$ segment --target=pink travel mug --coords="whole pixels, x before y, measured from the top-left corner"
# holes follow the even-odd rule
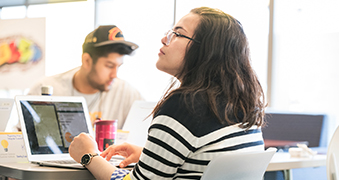
[[[115,142],[117,127],[117,120],[97,120],[94,122],[95,128],[95,133],[96,141],[98,145],[99,151],[103,151]]]

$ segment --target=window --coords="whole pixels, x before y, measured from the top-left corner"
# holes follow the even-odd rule
[[[155,65],[158,59],[158,54],[161,47],[162,47],[161,40],[167,30],[171,28],[173,23],[174,1],[172,0],[168,1],[150,0],[141,1],[129,0],[117,0],[113,1],[103,0],[97,0],[96,19],[97,26],[112,24],[118,26],[122,31],[126,40],[131,41],[139,45],[139,47],[132,56],[124,56],[124,64],[119,68],[118,77],[127,81],[141,92],[145,99],[149,101],[156,101],[160,100],[170,81],[170,76],[167,74],[158,70]]]
[[[1,15],[1,19],[12,19],[25,18],[26,14],[26,7],[24,6],[15,6],[11,7],[5,7],[1,8]]]
[[[336,64],[339,58],[339,48],[338,44],[339,40],[339,23],[334,23],[339,21],[339,1],[324,1],[320,0],[304,1],[282,0],[275,0],[275,18],[273,55],[272,84],[272,108],[287,111],[310,112],[323,112],[333,116],[332,120],[337,119],[339,116],[337,104],[339,100],[339,82],[338,84],[339,75]]]
[[[177,0],[174,8],[174,1],[166,1],[148,0],[144,1],[120,0],[111,1],[105,0],[97,0],[96,20],[97,25],[114,24],[118,26],[123,32],[126,39],[135,42],[140,46],[133,56],[126,56],[124,64],[119,71],[119,77],[126,80],[139,90],[148,101],[158,101],[161,97],[169,84],[170,76],[156,69],[155,64],[158,58],[157,54],[162,45],[161,40],[167,30],[172,28],[177,21],[195,7],[204,6],[216,7],[236,17],[244,26],[245,31],[250,42],[253,65],[265,89],[267,76],[266,74],[267,68],[267,64],[268,20],[268,1],[264,0],[252,2],[251,0],[247,0],[239,2],[234,0],[223,1],[213,0],[207,1],[197,0],[193,1]],[[128,11],[127,9],[118,7],[128,7]]]

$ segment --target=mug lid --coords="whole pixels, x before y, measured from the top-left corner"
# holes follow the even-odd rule
[[[93,123],[96,124],[104,124],[102,125],[112,124],[116,122],[118,120],[99,120],[101,119],[97,120]]]

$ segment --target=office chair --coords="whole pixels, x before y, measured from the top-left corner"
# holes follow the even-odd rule
[[[338,126],[335,132],[332,137],[332,138],[328,147],[327,154],[326,164],[327,178],[329,180],[338,180],[339,176],[339,128]]]
[[[206,168],[201,179],[202,180],[262,180],[265,172],[269,163],[277,149],[275,148],[270,148],[265,151],[248,152],[234,153],[223,154],[212,159]]]

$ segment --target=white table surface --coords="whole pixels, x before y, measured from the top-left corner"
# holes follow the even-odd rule
[[[65,180],[80,179],[87,180],[91,180],[95,179],[91,173],[87,170],[73,169],[64,168],[44,167],[34,164],[28,162],[22,163],[0,163],[0,175],[6,176],[18,179],[33,180],[43,179],[56,180],[64,179]],[[269,165],[268,166],[267,171],[280,171],[289,170],[297,168],[304,168],[313,167],[326,166],[326,155],[317,155],[311,158],[292,158],[289,153],[281,153],[279,152],[274,155]]]
[[[0,161],[0,175],[17,179],[34,180],[44,179],[49,180],[61,180],[59,179],[68,180],[76,179],[89,180],[93,180],[95,179],[91,173],[86,169],[73,169],[65,168],[49,167],[45,167],[34,164],[28,162],[22,163],[11,163],[5,162],[7,163],[1,163]]]
[[[326,166],[326,155],[320,154],[313,157],[306,157],[300,158],[290,157],[290,153],[285,153],[277,152],[273,157],[268,166],[267,171],[276,171],[292,169],[299,168],[304,168],[313,167]]]

